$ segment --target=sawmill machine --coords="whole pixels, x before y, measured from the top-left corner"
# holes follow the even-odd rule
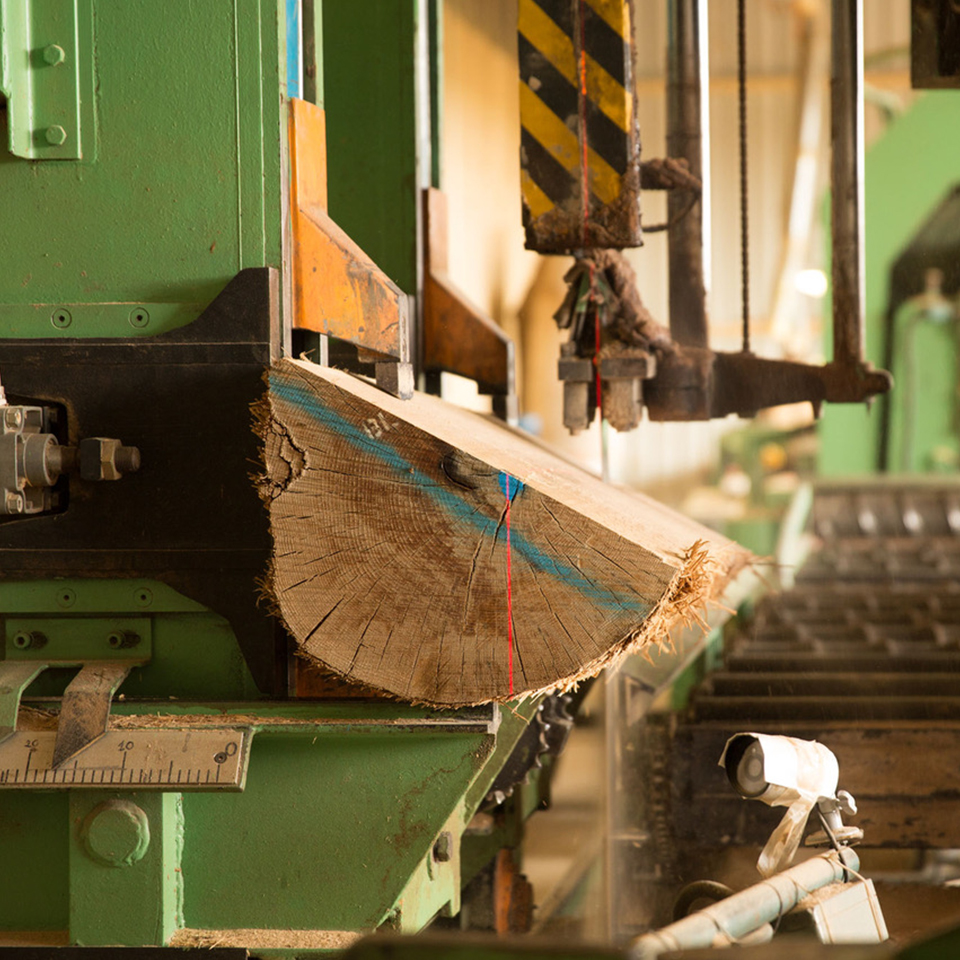
[[[493,861],[498,884],[522,890],[509,856],[523,802],[491,832],[473,819],[482,806],[499,810],[566,723],[562,707],[543,698],[657,636],[680,603],[718,592],[745,561],[743,552],[697,525],[580,473],[504,427],[448,410],[434,394],[444,371],[472,378],[503,420],[517,416],[512,343],[449,280],[438,149],[441,4],[428,0],[202,2],[170,5],[144,0],[0,0],[0,181],[7,227],[0,242],[0,477],[0,848],[11,865],[0,881],[0,939],[30,944],[335,949],[381,926],[410,932],[459,909],[462,884]],[[702,289],[680,280],[668,338],[616,308],[636,303],[616,250],[640,243],[639,189],[668,187],[692,231],[703,178],[683,133],[696,141],[697,104],[679,97],[675,161],[642,168],[632,75],[634,7],[628,0],[520,0],[519,11],[523,188],[530,247],[577,258],[564,317],[577,335],[560,359],[568,426],[584,427],[597,407],[635,421],[640,400],[655,419],[700,419],[792,401],[862,401],[890,386],[863,358],[859,290],[859,57],[835,81],[835,359],[823,368],[711,352],[700,332],[681,333],[682,318],[702,310]],[[860,3],[834,0],[838,66],[859,41]],[[696,4],[676,3],[675,72],[694,67],[681,38],[697,33]],[[398,536],[400,515],[429,529],[434,539]],[[341,577],[364,584],[361,593],[330,593]],[[686,239],[686,269],[696,278],[696,242]],[[677,72],[673,92],[695,88]],[[613,101],[596,101],[597,79]]]
[[[261,585],[272,557],[267,515],[254,479],[264,468],[249,408],[264,395],[263,375],[273,362],[312,347],[319,330],[361,350],[377,383],[399,397],[411,395],[416,346],[410,321],[422,299],[421,189],[430,185],[418,91],[429,88],[427,3],[279,3],[275,0],[160,4],[147,0],[4,0],[0,5],[0,188],[6,206],[0,250],[0,418],[0,857],[0,941],[19,944],[236,945],[235,930],[258,931],[245,944],[334,948],[384,924],[410,931],[459,906],[463,833],[491,790],[502,799],[544,750],[539,697],[502,709],[494,703],[452,711],[413,706],[335,681],[293,655],[292,641],[265,601]],[[505,372],[509,342],[486,320],[480,329]],[[535,720],[528,760],[496,779]],[[508,404],[513,387],[493,364],[486,379]],[[488,854],[462,870],[479,870],[503,845],[487,831]]]
[[[438,191],[439,3],[410,0],[363,3],[259,0],[158,4],[151,0],[1,0],[0,14],[0,190],[5,202],[0,294],[0,851],[0,938],[4,945],[335,949],[380,926],[410,932],[459,909],[462,885],[486,867],[509,905],[502,929],[529,923],[531,899],[512,858],[522,817],[540,804],[539,758],[560,746],[570,718],[548,691],[573,684],[665,629],[680,597],[693,601],[718,588],[746,557],[722,538],[579,471],[510,430],[426,396],[443,371],[472,377],[504,419],[516,416],[512,342],[461,296],[447,276],[444,196]],[[721,562],[705,564],[707,547],[723,550]]]

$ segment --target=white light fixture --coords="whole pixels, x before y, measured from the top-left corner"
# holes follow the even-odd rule
[[[825,296],[828,288],[828,282],[825,272],[819,269],[805,269],[797,272],[794,277],[795,288],[804,295],[819,299]]]

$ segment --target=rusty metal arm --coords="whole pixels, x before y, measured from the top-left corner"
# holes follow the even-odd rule
[[[886,371],[876,369],[864,359],[863,223],[862,0],[833,0],[831,125],[833,143],[831,164],[832,196],[833,361],[823,366],[761,358],[745,352],[735,354],[715,353],[677,335],[674,322],[674,305],[671,300],[671,328],[679,342],[674,352],[660,357],[657,376],[645,386],[645,399],[651,420],[704,420],[735,413],[748,418],[767,407],[796,402],[810,402],[818,415],[823,402],[845,403],[865,401],[892,388],[892,376]],[[685,6],[678,0],[675,14]],[[671,271],[674,255],[671,247]]]

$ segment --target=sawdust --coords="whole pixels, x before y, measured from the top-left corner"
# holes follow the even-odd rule
[[[127,715],[110,715],[108,730],[126,730],[228,727],[254,727],[260,729],[274,727],[316,727],[349,726],[404,727],[412,724],[421,727],[433,725],[442,726],[450,723],[449,718],[441,714],[433,718],[412,717],[406,718],[352,717],[274,717],[250,714],[229,713],[217,714],[180,714],[135,713]],[[21,706],[18,718],[17,731],[26,732],[52,731],[58,728],[58,712]],[[477,718],[476,723],[488,722],[482,718]]]
[[[214,930],[184,928],[175,932],[168,943],[170,947],[204,948],[233,947],[256,949],[345,949],[366,935],[362,932],[350,931],[262,929],[236,929]]]
[[[17,717],[17,730],[24,732],[37,732],[55,730],[57,726],[57,714],[51,711],[39,709],[21,705]]]

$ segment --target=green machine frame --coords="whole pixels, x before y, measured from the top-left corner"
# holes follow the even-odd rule
[[[233,610],[200,601],[174,580],[99,570],[26,574],[15,568],[4,537],[49,521],[20,517],[0,523],[0,636],[1,646],[0,729],[0,942],[88,945],[201,945],[252,928],[280,943],[285,933],[312,931],[316,947],[342,947],[344,931],[418,930],[439,913],[457,911],[461,888],[501,838],[472,842],[467,826],[539,708],[539,701],[443,712],[372,699],[305,700],[259,682],[238,636]],[[290,316],[287,63],[298,58],[304,98],[326,107],[330,214],[404,292],[416,297],[421,283],[420,190],[436,180],[436,158],[422,148],[426,119],[418,115],[418,50],[438,51],[438,5],[424,0],[371,0],[362,4],[301,0],[297,57],[288,56],[287,5],[281,0],[208,0],[172,5],[146,0],[0,0],[0,185],[7,226],[0,244],[0,376],[16,383],[24,350],[79,349],[94,367],[98,351],[180,341],[243,271],[270,269],[280,281],[271,321],[271,354],[293,350]],[[91,783],[80,767],[42,768],[40,759],[75,679],[119,660],[121,677],[100,749],[114,748],[113,759],[89,763]],[[159,748],[166,736],[218,774],[232,763],[237,774],[225,788],[201,778],[174,781],[174,755]],[[145,529],[157,503],[143,502],[126,520],[133,530]],[[30,369],[55,383],[60,373],[55,360]],[[88,493],[72,489],[66,512],[82,509]],[[174,496],[195,496],[188,473]],[[249,429],[246,406],[226,412]],[[213,756],[191,745],[223,740]],[[62,400],[68,430],[75,416],[69,396]],[[203,448],[194,458],[215,461],[221,451]],[[169,429],[190,434],[191,423],[172,422]],[[207,490],[212,511],[228,507]]]

